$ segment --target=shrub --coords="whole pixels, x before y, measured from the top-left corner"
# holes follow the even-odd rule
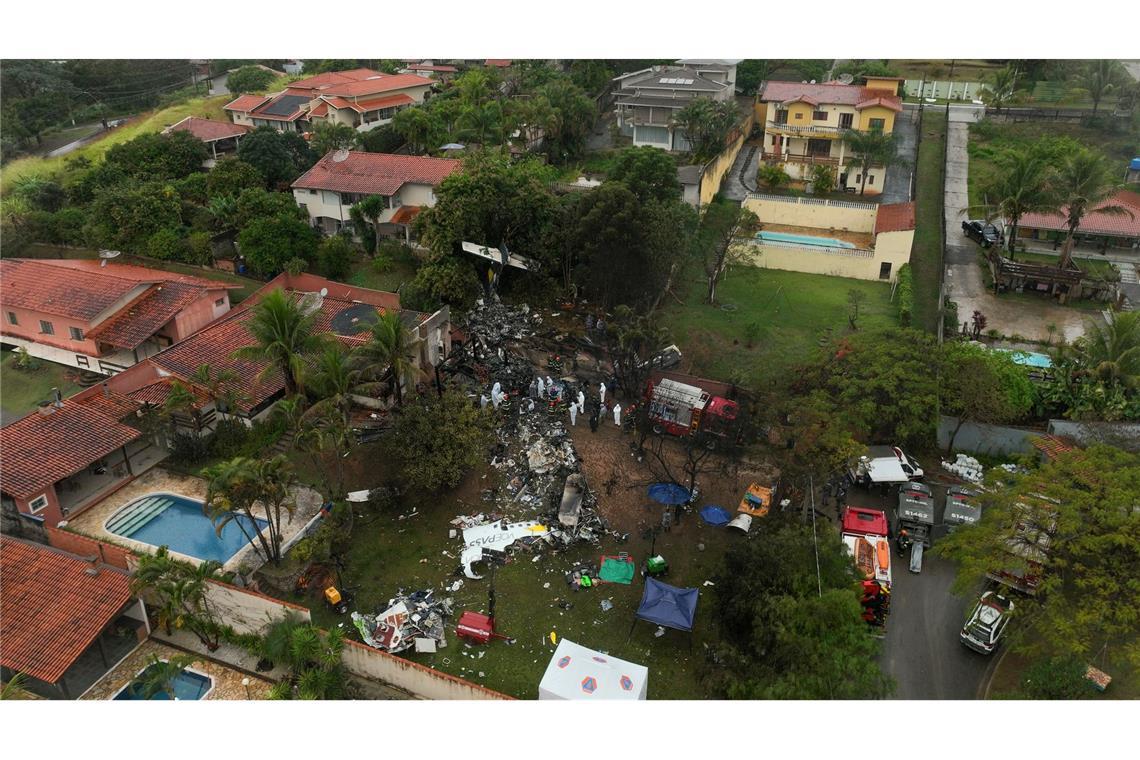
[[[774,165],[766,164],[760,166],[757,173],[757,181],[762,184],[769,190],[775,190],[788,184],[792,180],[780,165]]]
[[[209,265],[213,263],[213,251],[210,234],[202,231],[194,231],[188,237],[186,243],[186,262],[201,265]]]
[[[306,271],[308,267],[308,263],[304,258],[294,257],[285,262],[284,270],[291,275],[295,276]]]
[[[171,228],[164,228],[151,235],[147,243],[146,252],[150,257],[162,260],[184,261],[187,257],[187,244],[182,230]]]
[[[387,238],[382,240],[377,248],[377,256],[386,256],[393,262],[402,264],[415,265],[417,261],[414,250],[397,238]]]
[[[335,235],[322,241],[318,247],[317,256],[318,266],[323,276],[335,280],[344,280],[351,271],[353,248],[349,239],[342,235]]]
[[[202,436],[176,431],[171,436],[169,440],[170,455],[172,460],[177,464],[188,465],[198,464],[205,461],[209,457],[211,440],[208,436]]]
[[[900,325],[905,327],[911,324],[914,306],[912,274],[910,263],[903,265],[898,271],[895,295],[896,299],[896,307]]]
[[[231,458],[241,454],[250,436],[249,428],[240,420],[229,418],[217,420],[210,447],[210,455],[216,457]]]

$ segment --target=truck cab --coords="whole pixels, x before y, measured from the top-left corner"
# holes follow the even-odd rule
[[[930,548],[932,544],[932,535],[934,523],[934,502],[931,491],[926,485],[916,482],[906,482],[900,486],[897,507],[893,516],[892,531],[900,553],[904,552],[914,542],[921,542],[924,548]]]
[[[977,524],[981,517],[981,508],[977,501],[977,493],[960,486],[953,486],[948,489],[943,511],[943,522],[951,532],[960,526]]]

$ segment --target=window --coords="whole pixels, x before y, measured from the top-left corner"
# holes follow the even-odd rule
[[[785,109],[777,109],[776,114],[775,123],[780,124],[786,124],[788,120],[788,111]]]
[[[90,367],[88,357],[81,355],[76,354],[76,360],[77,366],[88,368]]]
[[[394,195],[389,197],[389,207],[393,209],[399,208],[403,205],[401,197],[398,195]]]
[[[890,279],[892,265],[891,262],[883,262],[880,267],[879,278],[881,280],[886,280]]]
[[[867,178],[867,183],[870,187],[874,185],[874,176],[872,175],[868,175]]]
[[[849,113],[841,113],[839,117],[839,124],[840,128],[846,129],[850,129],[853,124],[853,114]]]
[[[827,113],[824,111],[813,111],[812,117],[814,121],[827,121]]]
[[[54,327],[52,323],[48,321],[40,320],[40,333],[50,335],[54,335]]]
[[[802,120],[804,115],[802,112],[797,112],[795,115],[795,120]]]
[[[885,127],[885,119],[881,118],[873,118],[869,120],[869,128],[872,130],[882,131]]]
[[[33,514],[40,511],[47,506],[48,502],[46,495],[41,495],[28,502],[28,507]]]
[[[84,331],[80,328],[74,327],[70,327],[69,330],[71,339],[76,341],[80,341],[84,340]]]
[[[219,307],[224,306],[225,302],[225,297],[221,297],[221,298],[216,299],[214,303],[215,307]]]
[[[10,311],[7,314],[7,319],[11,325],[18,325],[18,320],[16,314]]]
[[[814,156],[820,156],[825,157],[830,155],[831,149],[831,141],[826,139],[809,139],[807,142],[807,154]]]

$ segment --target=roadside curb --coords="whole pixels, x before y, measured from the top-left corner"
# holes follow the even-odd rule
[[[978,694],[976,698],[983,700],[989,700],[993,681],[996,674],[1006,656],[1010,650],[1008,648],[1004,648],[1001,654],[986,672],[983,684],[979,686]]]

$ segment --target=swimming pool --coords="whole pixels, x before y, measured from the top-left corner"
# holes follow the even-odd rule
[[[213,679],[206,675],[186,668],[173,679],[172,688],[175,700],[201,700],[213,689]],[[157,666],[153,664],[145,668],[136,676],[134,680],[113,697],[113,700],[130,700],[134,701],[149,699],[143,695],[141,688],[137,686],[142,680],[147,672]],[[171,700],[170,695],[164,691],[160,691],[148,698],[151,700]]]
[[[203,510],[203,502],[171,493],[153,493],[135,500],[114,514],[105,524],[105,529],[113,534],[156,546],[168,546],[170,550],[203,560],[214,560],[224,563],[250,542],[246,536],[255,537],[256,533],[247,517],[240,515],[224,527],[220,537],[216,532],[214,524]],[[269,523],[259,519],[257,523],[263,528]]]
[[[1050,369],[1052,365],[1051,357],[1046,354],[1019,350],[999,348],[994,350],[1002,351],[1010,354],[1015,363],[1037,369]]]
[[[854,249],[855,245],[849,242],[837,239],[777,232],[761,231],[756,233],[755,238],[761,242],[770,242],[787,243],[818,247],[826,247]]]

